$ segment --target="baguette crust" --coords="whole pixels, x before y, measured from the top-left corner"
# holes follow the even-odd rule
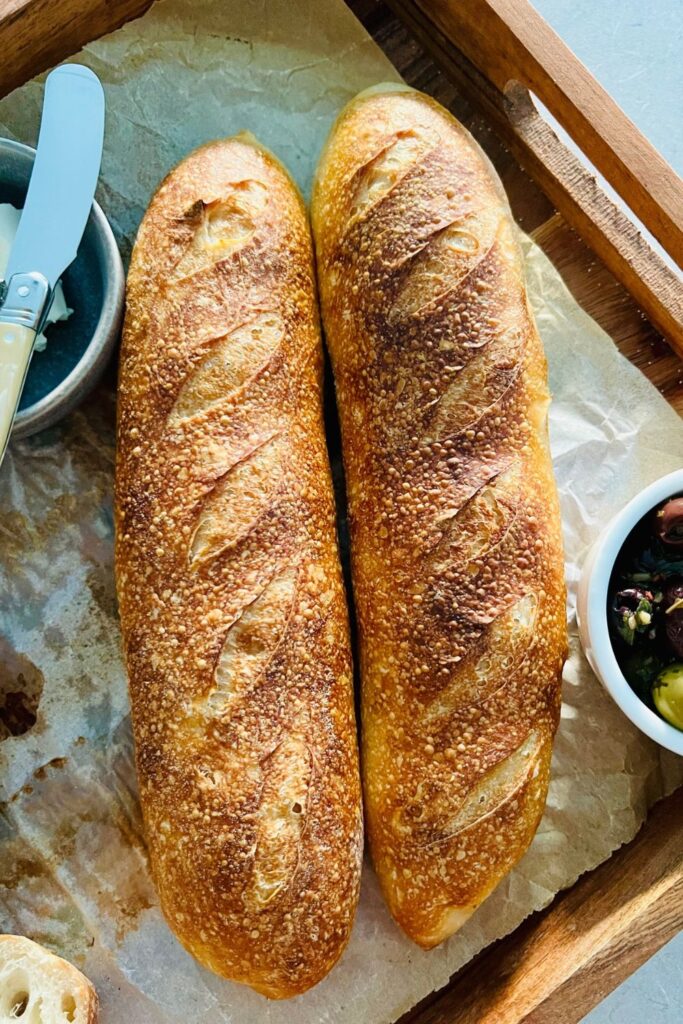
[[[116,531],[116,573],[133,714],[140,792],[152,866],[164,912],[177,937],[204,966],[276,999],[301,993],[326,975],[347,942],[358,898],[362,829],[347,613],[336,544],[334,506],[321,412],[322,359],[309,230],[301,199],[279,163],[249,137],[241,136],[199,148],[166,178],[154,197],[139,229],[129,274],[119,389]]]
[[[24,1019],[31,1024],[97,1024],[99,1017],[99,1002],[95,989],[87,978],[72,964],[25,937],[14,935],[0,935],[0,1023]]]
[[[546,797],[553,735],[559,718],[561,669],[566,655],[565,602],[559,511],[548,446],[546,362],[527,301],[514,225],[500,181],[468,133],[436,102],[411,90],[387,86],[363,93],[342,112],[320,163],[312,204],[324,325],[332,360],[341,421],[351,529],[353,582],[358,616],[362,682],[363,778],[367,828],[375,868],[392,913],[409,936],[428,949],[456,930],[524,853],[539,823]]]

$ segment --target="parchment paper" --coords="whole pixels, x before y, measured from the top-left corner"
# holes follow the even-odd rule
[[[683,426],[676,413],[579,308],[542,252],[525,240],[530,292],[547,352],[554,395],[551,417],[552,444],[565,527],[571,645],[547,811],[528,855],[459,933],[436,951],[422,953],[402,936],[383,906],[372,870],[366,865],[360,908],[350,945],[338,967],[315,990],[296,1000],[279,1005],[201,970],[176,942],[160,915],[147,869],[135,788],[125,675],[120,654],[112,571],[113,392],[105,387],[59,427],[12,446],[0,473],[0,793],[0,929],[27,934],[72,959],[92,978],[101,995],[104,1024],[257,1024],[387,1024],[435,988],[486,944],[507,932],[635,834],[649,805],[683,780],[683,760],[665,754],[636,731],[600,687],[579,650],[574,617],[575,587],[584,553],[611,515],[647,482],[683,464]],[[209,138],[249,128],[285,160],[306,193],[320,148],[337,109],[359,89],[397,75],[340,0],[230,0],[162,0],[142,19],[88,47],[80,57],[103,78],[109,107],[100,199],[127,254],[138,221],[159,178],[192,147]],[[0,103],[0,132],[34,143],[43,85],[36,81]]]

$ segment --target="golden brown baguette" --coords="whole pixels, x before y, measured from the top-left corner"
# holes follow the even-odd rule
[[[119,389],[116,571],[133,712],[140,790],[151,860],[163,908],[174,933],[204,966],[274,998],[290,997],[317,983],[334,964],[347,941],[358,898],[362,829],[347,614],[337,551],[333,500],[321,411],[322,358],[309,230],[301,198],[280,164],[247,136],[206,145],[191,155],[162,183],[142,221],[130,267]]]
[[[51,953],[37,943],[18,935],[0,935],[0,1024],[24,1020],[29,1024],[97,1024],[99,1017],[99,1003],[94,987],[80,971],[65,960]]]
[[[415,92],[386,85],[360,95],[341,114],[320,163],[312,204],[324,325],[331,354],[340,413],[351,528],[353,583],[359,623],[362,686],[363,776],[367,827],[375,867],[393,916],[416,942],[429,949],[457,929],[522,855],[537,828],[546,797],[553,735],[558,721],[561,671],[565,655],[565,594],[558,503],[547,442],[548,395],[544,354],[527,302],[521,258],[508,205],[496,174],[467,132],[439,104]]]

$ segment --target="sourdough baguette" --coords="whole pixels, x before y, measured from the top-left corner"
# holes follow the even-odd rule
[[[141,224],[130,267],[119,385],[116,534],[116,568],[122,627],[130,684],[140,792],[153,871],[164,912],[177,937],[203,965],[276,999],[296,995],[314,984],[333,966],[347,941],[358,898],[362,829],[347,613],[337,551],[333,500],[321,410],[322,353],[316,303],[311,239],[301,198],[278,162],[246,135],[206,145],[187,158],[160,186]]]
[[[387,86],[364,92],[341,113],[320,163],[312,202],[324,327],[332,360],[341,423],[351,531],[353,588],[358,613],[362,687],[363,779],[367,830],[376,871],[392,913],[410,937],[427,949],[455,932],[522,855],[537,828],[546,797],[553,735],[559,718],[561,670],[565,656],[565,593],[558,503],[547,442],[548,394],[544,353],[527,303],[521,258],[509,207],[495,172],[467,132],[439,104],[411,90]]]
[[[31,1024],[97,1024],[99,1017],[99,1003],[94,987],[80,971],[65,960],[53,954],[38,944],[20,935],[0,935],[0,1024],[24,1020]]]

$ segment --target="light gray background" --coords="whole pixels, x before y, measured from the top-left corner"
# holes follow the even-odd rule
[[[683,173],[683,0],[533,0],[536,7],[569,45],[635,123],[679,173]],[[641,968],[584,1018],[583,1024],[683,1024],[683,936],[682,932],[664,947]]]
[[[583,1019],[583,1024],[680,1024],[683,1020],[683,932],[675,937]]]
[[[680,175],[683,171],[683,0],[532,0],[535,6]]]

